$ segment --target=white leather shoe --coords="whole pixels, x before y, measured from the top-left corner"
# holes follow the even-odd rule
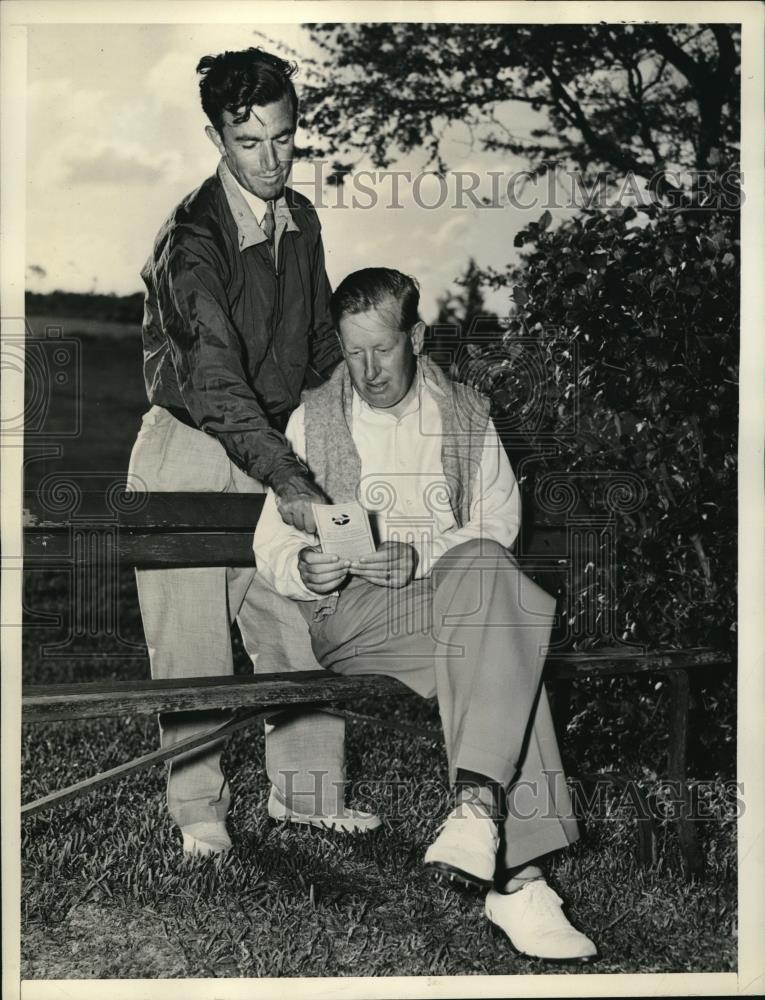
[[[480,801],[464,801],[454,808],[442,825],[439,835],[427,850],[424,858],[425,864],[435,870],[437,874],[470,886],[485,886],[493,884],[499,838],[497,824]]]
[[[271,818],[280,822],[287,822],[345,833],[367,833],[381,826],[381,818],[374,814],[345,807],[339,814],[333,815],[306,814],[297,812],[289,807],[282,800],[272,785],[268,802],[268,813]]]
[[[231,849],[232,844],[224,822],[199,822],[180,828],[183,835],[183,850],[187,855],[205,856],[213,854],[223,854]]]
[[[523,955],[554,961],[586,963],[597,957],[597,947],[588,937],[574,928],[562,912],[562,901],[543,879],[536,879],[513,893],[505,894],[492,890],[488,892],[485,903],[485,913],[489,920],[504,933],[515,950]]]

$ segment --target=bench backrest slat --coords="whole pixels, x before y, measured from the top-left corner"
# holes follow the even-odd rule
[[[80,541],[82,536],[93,532],[102,535],[102,551],[111,553],[120,564],[150,569],[197,566],[254,566],[253,535],[264,501],[264,494],[87,492],[73,488],[59,491],[42,489],[24,494],[24,555],[31,566],[86,566],[93,558],[93,547]],[[527,549],[530,556],[564,555],[565,550],[565,524],[548,522],[535,526]],[[524,555],[527,540],[524,536]]]
[[[253,530],[211,533],[188,532],[154,533],[149,534],[120,532],[114,539],[113,556],[122,566],[138,566],[145,569],[226,566],[238,567],[255,565],[253,546]],[[29,567],[54,566],[81,567],[92,564],[93,551],[89,545],[73,545],[69,534],[62,532],[36,532],[26,534],[24,544],[25,561]],[[108,542],[104,541],[102,552],[110,551]]]
[[[42,489],[24,494],[24,527],[28,532],[53,531],[66,531],[76,527],[117,527],[123,530],[151,532],[220,531],[253,530],[259,518],[265,498],[264,494],[178,493],[165,492],[138,493],[71,490],[58,492]]]

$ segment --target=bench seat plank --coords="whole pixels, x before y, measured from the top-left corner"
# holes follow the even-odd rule
[[[626,654],[620,650],[602,649],[548,657],[545,670],[545,680],[566,680],[589,676],[612,676],[684,670],[695,670],[713,666],[729,666],[733,660],[726,651],[700,647],[679,650],[648,651],[644,654],[639,652]]]
[[[319,670],[249,676],[206,677],[158,680],[105,681],[93,683],[25,687],[22,698],[23,718],[25,722],[57,721],[133,713],[148,714],[157,712],[222,708],[266,708],[275,704],[325,704],[367,697],[400,697],[409,691],[400,681],[380,676],[350,677]],[[645,656],[603,656],[595,659],[592,654],[577,654],[549,659],[545,673],[546,681],[598,675],[610,676],[681,670],[731,662],[719,651],[698,649],[673,652],[650,653]]]
[[[104,717],[131,713],[148,714],[158,712],[247,707],[255,709],[288,704],[326,704],[335,700],[352,700],[374,695],[399,697],[408,690],[400,682],[384,677],[365,677],[346,677],[318,670],[253,676],[204,677],[183,679],[120,681],[28,687],[22,693],[23,722],[35,722]]]

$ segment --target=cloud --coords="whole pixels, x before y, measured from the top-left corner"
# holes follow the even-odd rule
[[[130,187],[149,186],[165,183],[173,184],[183,172],[185,150],[181,148],[173,129],[173,119],[167,120],[168,109],[158,108],[151,92],[133,94],[128,98],[120,89],[105,90],[78,86],[73,78],[58,77],[36,81],[29,87],[29,182],[38,197],[44,198],[54,191],[85,185]]]
[[[129,292],[138,287],[138,270],[166,213],[215,169],[216,153],[202,132],[206,121],[199,105],[196,65],[202,55],[259,44],[277,50],[254,31],[256,24],[88,25],[31,29],[29,53],[27,195],[28,261],[44,265],[48,277],[36,276],[34,287],[90,287],[97,273],[100,287]],[[508,243],[525,218],[503,211],[484,211],[452,208],[454,180],[445,206],[428,210],[416,205],[411,184],[400,182],[401,210],[389,211],[391,179],[380,181],[376,208],[351,207],[353,190],[346,191],[347,210],[334,210],[336,190],[313,191],[311,164],[296,169],[306,181],[298,190],[328,205],[321,213],[330,279],[337,284],[351,269],[386,263],[417,275],[423,284],[423,312],[433,314],[436,299],[463,269],[469,256],[500,266],[516,253]],[[490,188],[487,170],[516,169],[513,157],[477,153],[455,132],[448,162],[453,170],[474,171],[481,176],[480,195]],[[305,59],[317,53],[300,24],[265,26],[266,34],[295,47],[305,67]],[[426,204],[439,203],[439,182],[434,178],[420,182],[420,200]],[[422,168],[423,152],[402,158],[396,166],[415,175]]]
[[[179,161],[172,153],[164,152],[152,157],[138,147],[113,144],[102,144],[89,151],[79,149],[63,156],[64,183],[84,185],[132,185],[139,186],[172,180]]]
[[[61,77],[34,80],[30,82],[27,89],[27,99],[30,125],[33,130],[49,135],[52,129],[65,129],[73,123],[97,121],[106,112],[110,99],[108,91],[102,88],[85,87],[78,85],[72,77]]]

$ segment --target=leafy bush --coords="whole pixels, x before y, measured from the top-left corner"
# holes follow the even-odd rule
[[[581,513],[603,513],[596,495],[602,472],[629,474],[643,481],[646,496],[636,511],[615,514],[618,524],[618,593],[596,597],[615,602],[620,636],[655,646],[728,645],[735,637],[736,569],[736,463],[739,245],[737,213],[723,206],[703,208],[691,205],[676,208],[655,204],[637,211],[631,208],[587,213],[551,230],[549,212],[520,233],[515,242],[528,248],[521,267],[485,276],[496,286],[513,285],[514,313],[507,325],[499,358],[495,346],[472,347],[473,357],[461,375],[486,383],[488,358],[495,419],[514,414],[528,405],[528,385],[514,373],[513,360],[524,337],[548,344],[543,414],[526,436],[536,475],[550,471],[577,476]],[[578,412],[573,433],[569,418],[575,401]],[[572,357],[579,377],[571,379]]]

